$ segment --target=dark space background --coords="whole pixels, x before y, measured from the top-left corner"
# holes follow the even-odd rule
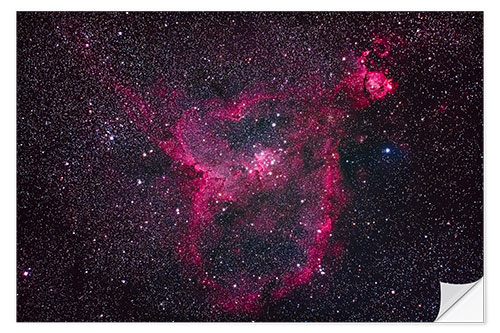
[[[434,321],[439,311],[439,282],[470,283],[483,276],[483,13],[396,12],[374,13],[43,13],[18,12],[17,23],[17,321]],[[317,72],[328,88],[341,80],[349,62],[369,46],[374,34],[385,34],[395,40],[390,71],[398,86],[397,91],[344,121],[346,132],[338,149],[344,187],[352,194],[336,223],[334,238],[346,242],[341,263],[335,262],[321,275],[282,299],[267,301],[257,314],[233,314],[212,310],[195,279],[184,276],[170,244],[177,204],[182,201],[178,179],[186,178],[185,171],[160,149],[127,116],[122,106],[123,97],[110,87],[107,77],[117,77],[144,96],[157,87],[181,88],[191,99],[232,98],[250,84],[273,81],[292,84],[308,73]],[[81,50],[87,47],[77,34],[86,36],[92,53]],[[172,176],[168,182],[158,182],[163,176]],[[153,96],[148,102],[161,108]],[[264,135],[256,128],[252,135]],[[367,140],[356,140],[362,134]]]

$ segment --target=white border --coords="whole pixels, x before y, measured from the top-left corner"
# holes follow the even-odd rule
[[[52,11],[56,10],[79,11],[119,10],[126,11],[198,11],[202,10],[209,11],[287,11],[359,11],[423,11],[427,10],[438,11],[482,11],[491,6],[488,0],[464,1],[454,1],[450,0],[440,1],[431,0],[407,1],[388,0],[376,1],[365,0],[332,2],[327,0],[310,0],[306,1],[292,0],[277,0],[273,1],[265,0],[240,1],[222,0],[205,1],[201,0],[187,0],[176,2],[164,2],[152,0],[135,1],[131,0],[118,0],[108,1],[90,0],[83,2],[78,1],[50,0],[42,1],[26,0],[8,5],[14,10],[21,11]]]
[[[62,0],[46,1],[31,0],[14,2],[4,0],[0,11],[2,39],[1,65],[2,81],[2,103],[0,129],[2,152],[1,174],[3,178],[0,202],[3,220],[1,236],[2,274],[0,274],[2,293],[0,313],[2,330],[6,332],[16,331],[66,332],[69,328],[73,331],[105,331],[134,332],[138,329],[148,329],[213,332],[253,332],[257,329],[267,331],[279,329],[301,333],[305,330],[329,330],[344,328],[349,330],[366,329],[383,332],[390,331],[398,332],[403,328],[409,331],[452,329],[456,332],[484,329],[499,331],[500,310],[494,302],[499,296],[499,267],[492,262],[499,260],[492,259],[490,265],[486,265],[485,282],[487,294],[486,301],[486,325],[440,324],[226,324],[25,324],[15,324],[16,299],[15,295],[16,277],[15,271],[16,229],[16,154],[16,131],[16,81],[16,10],[42,10],[46,11],[59,10],[146,10],[150,11],[203,10],[324,10],[332,11],[347,10],[371,11],[376,10],[485,10],[485,200],[485,251],[487,264],[491,254],[500,253],[498,246],[500,216],[495,208],[500,197],[500,165],[498,155],[500,110],[498,101],[500,77],[498,59],[500,55],[499,46],[500,20],[498,8],[494,1],[446,1],[424,0],[405,2],[394,0],[381,2],[364,0],[350,1],[299,1],[293,0],[283,1],[256,0],[239,2],[235,1],[183,1],[177,2],[144,0],[140,1],[123,0],[117,1],[87,0],[83,2]]]

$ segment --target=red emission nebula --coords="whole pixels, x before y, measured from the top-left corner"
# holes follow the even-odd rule
[[[233,313],[256,313],[265,302],[262,289],[275,300],[285,297],[294,289],[311,281],[316,273],[321,273],[323,257],[328,256],[335,260],[342,252],[342,242],[331,244],[329,240],[335,231],[335,223],[349,196],[341,183],[337,148],[344,133],[340,119],[371,105],[374,100],[385,98],[396,90],[396,83],[386,76],[388,69],[385,62],[389,55],[389,49],[381,39],[375,38],[375,51],[366,50],[356,60],[355,71],[347,74],[333,90],[320,86],[305,89],[299,84],[276,93],[265,83],[246,89],[236,99],[229,101],[214,99],[196,101],[195,105],[184,110],[167,138],[157,127],[151,126],[155,115],[161,113],[151,107],[133,89],[115,82],[111,84],[123,100],[123,107],[131,119],[171,158],[192,169],[196,176],[180,185],[185,195],[192,198],[186,226],[175,241],[175,251],[184,265],[185,273],[194,277],[208,292],[207,298],[214,308]],[[183,107],[175,103],[183,92],[171,92],[169,106],[177,111]],[[257,134],[241,139],[241,133],[253,133]],[[260,133],[273,131],[272,139]],[[379,64],[369,59],[372,51]],[[161,88],[158,94],[167,95]],[[215,257],[210,254],[220,253]]]
[[[476,282],[483,275],[483,13],[477,12],[194,12],[19,12],[17,39],[18,154],[17,201],[17,321],[211,321],[317,322],[434,321],[440,312],[440,283],[460,284]]]

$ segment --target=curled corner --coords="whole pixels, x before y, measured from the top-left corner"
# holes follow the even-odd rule
[[[474,282],[467,284],[452,284],[440,282],[441,297],[440,300],[440,310],[435,322],[483,322],[483,278],[482,278]],[[465,316],[462,314],[468,314]]]

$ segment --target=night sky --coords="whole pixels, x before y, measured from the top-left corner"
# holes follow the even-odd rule
[[[353,12],[287,13],[40,13],[18,12],[17,21],[17,321],[434,321],[439,311],[440,297],[439,282],[470,283],[483,276],[483,14],[478,12],[372,13]]]

